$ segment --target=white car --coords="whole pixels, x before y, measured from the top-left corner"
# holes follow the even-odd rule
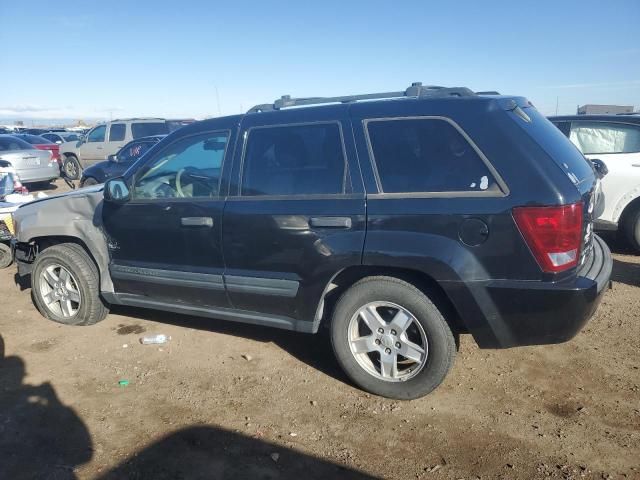
[[[640,115],[576,115],[574,116],[550,117],[551,121],[571,140],[586,157],[592,160],[598,159],[607,167],[608,173],[602,180],[602,189],[604,196],[604,210],[596,222],[595,227],[600,230],[619,230],[624,234],[636,251],[640,251]]]

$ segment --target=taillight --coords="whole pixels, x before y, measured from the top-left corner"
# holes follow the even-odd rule
[[[583,214],[583,206],[582,202],[568,205],[544,207],[518,207],[513,210],[514,219],[526,242],[544,272],[559,272],[574,267],[578,263],[582,238]]]

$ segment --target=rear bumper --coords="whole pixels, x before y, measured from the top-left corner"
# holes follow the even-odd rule
[[[31,183],[52,180],[60,176],[60,169],[58,163],[54,161],[43,167],[38,168],[17,170],[18,177],[22,183]]]
[[[514,281],[503,280],[459,285],[454,295],[459,298],[453,300],[456,306],[463,305],[458,310],[463,320],[476,341],[481,348],[506,348],[518,346],[561,343],[571,339],[582,329],[598,307],[604,292],[609,287],[612,268],[612,260],[609,248],[598,236],[594,236],[594,245],[593,252],[572,278],[560,282]]]

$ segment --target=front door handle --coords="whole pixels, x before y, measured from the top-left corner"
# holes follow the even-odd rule
[[[330,216],[323,216],[319,217],[311,217],[308,224],[312,227],[329,228],[345,228],[347,229],[352,227],[352,220],[350,217]]]
[[[182,217],[181,222],[182,226],[197,227],[207,227],[212,228],[214,223],[212,217]]]

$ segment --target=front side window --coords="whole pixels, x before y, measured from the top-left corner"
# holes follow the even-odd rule
[[[572,123],[570,136],[570,140],[585,154],[599,154],[632,153],[640,152],[640,127],[619,123],[578,121]]]
[[[381,189],[385,193],[406,193],[465,192],[500,191],[490,170],[471,145],[453,125],[443,119],[402,119],[400,120],[375,120],[367,122],[367,131]]]
[[[105,125],[102,125],[95,128],[88,134],[88,139],[86,140],[90,143],[99,142],[104,142],[105,139],[106,127]]]
[[[216,132],[187,137],[179,140],[160,151],[150,163],[142,169],[136,177],[134,191],[134,198],[141,199],[214,197],[218,195],[221,170],[229,133]]]
[[[109,142],[123,141],[125,138],[126,128],[126,124],[111,124],[110,128],[109,137]]]
[[[132,123],[131,126],[132,135],[133,139],[136,139],[149,136],[162,135],[170,134],[168,126],[166,122],[145,122],[143,123]]]
[[[241,195],[246,196],[336,194],[343,193],[345,188],[345,160],[339,126],[335,123],[329,124],[315,124],[254,128],[249,132],[243,166],[243,173]]]

